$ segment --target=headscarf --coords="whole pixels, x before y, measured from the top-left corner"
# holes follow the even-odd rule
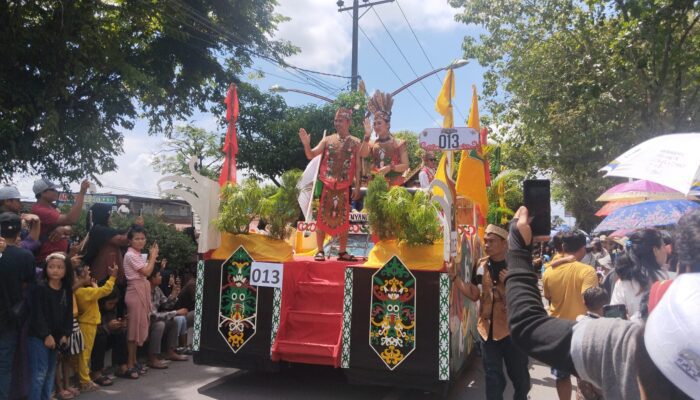
[[[88,239],[85,248],[85,254],[82,261],[87,265],[91,265],[99,253],[102,247],[110,240],[119,233],[116,229],[109,227],[108,223],[111,212],[112,206],[108,204],[100,203],[96,203],[91,206],[86,223],[86,229],[88,232]]]

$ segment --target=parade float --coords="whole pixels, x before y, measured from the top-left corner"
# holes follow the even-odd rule
[[[283,365],[298,363],[322,365],[342,369],[351,383],[372,384],[444,392],[470,360],[476,339],[476,304],[452,289],[447,268],[455,268],[463,279],[470,281],[474,263],[482,255],[478,208],[470,201],[456,196],[453,180],[434,180],[429,190],[409,190],[399,186],[390,188],[382,176],[369,181],[363,212],[352,211],[349,231],[373,243],[365,259],[352,262],[338,261],[335,257],[319,261],[313,260],[315,217],[297,220],[302,210],[294,202],[305,184],[298,182],[299,174],[288,173],[278,191],[267,198],[249,181],[220,187],[219,183],[197,174],[194,159],[190,163],[191,178],[172,176],[160,180],[177,183],[176,187],[161,192],[181,197],[190,203],[203,222],[198,244],[202,259],[197,266],[195,319],[193,346],[195,364],[272,371]],[[450,156],[443,168],[451,168],[453,151],[478,149],[483,139],[477,130],[469,128],[423,130],[418,141],[423,149],[440,149]],[[263,218],[268,224],[264,234],[251,232],[251,221]]]

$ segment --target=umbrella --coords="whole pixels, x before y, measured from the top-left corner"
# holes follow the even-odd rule
[[[595,213],[596,216],[603,217],[608,215],[619,208],[638,203],[634,201],[615,201],[611,202],[605,204],[602,208]]]
[[[630,233],[634,232],[634,230],[622,229],[620,229],[607,236],[612,239],[615,238],[622,238],[627,237]]]
[[[660,201],[651,201],[639,203],[623,207],[614,211],[607,217],[595,228],[594,232],[613,231],[623,229],[630,230],[649,227],[672,225],[678,222],[681,216],[693,209],[700,207],[697,203],[687,200],[662,200]]]
[[[604,192],[596,201],[635,201],[656,200],[679,199],[684,199],[687,197],[682,193],[669,187],[647,180],[638,180],[631,182],[627,182],[616,185]]]
[[[633,147],[600,170],[607,172],[606,176],[614,176],[648,180],[665,185],[684,194],[689,194],[694,191],[700,192],[700,139],[700,133],[684,133],[658,136]]]

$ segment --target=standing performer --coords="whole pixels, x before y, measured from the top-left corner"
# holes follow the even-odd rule
[[[431,183],[435,177],[436,171],[436,155],[431,151],[425,151],[422,158],[423,160],[423,165],[419,173],[419,177],[420,187],[424,189],[428,189]]]
[[[357,157],[360,146],[360,140],[350,135],[349,129],[351,124],[352,109],[339,108],[335,116],[334,123],[337,133],[323,138],[316,147],[310,149],[310,136],[303,127],[299,131],[299,136],[304,148],[306,157],[310,160],[319,154],[323,154],[319,172],[319,180],[324,184],[320,200],[316,224],[317,252],[314,258],[317,262],[326,259],[323,247],[325,235],[339,236],[339,247],[338,260],[345,261],[358,261],[355,257],[346,252],[349,225],[350,205],[350,189],[356,174],[356,165]]]
[[[373,126],[377,136],[376,140],[370,143],[371,128],[369,118],[365,119],[364,125],[365,131],[364,140],[360,149],[360,157],[365,158],[371,154],[372,173],[383,175],[391,187],[404,184],[403,172],[409,168],[409,160],[407,150],[404,141],[395,139],[390,132],[391,108],[393,104],[393,99],[390,94],[376,91],[370,99],[367,106],[369,111],[373,114],[374,120]]]

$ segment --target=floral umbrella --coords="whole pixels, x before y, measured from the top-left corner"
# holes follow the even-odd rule
[[[687,198],[684,194],[676,190],[660,184],[646,180],[638,180],[631,182],[627,182],[616,185],[606,191],[596,200],[601,202],[620,201],[635,201],[658,200],[683,199]]]
[[[605,204],[602,208],[595,213],[596,216],[602,217],[607,216],[614,211],[620,208],[630,205],[638,203],[634,201],[616,201],[610,202]]]
[[[651,201],[639,203],[620,208],[614,211],[607,217],[595,228],[594,232],[598,232],[613,231],[621,229],[625,229],[629,230],[650,227],[671,225],[676,224],[682,215],[693,209],[700,207],[700,204],[687,200],[662,200],[660,201]]]

